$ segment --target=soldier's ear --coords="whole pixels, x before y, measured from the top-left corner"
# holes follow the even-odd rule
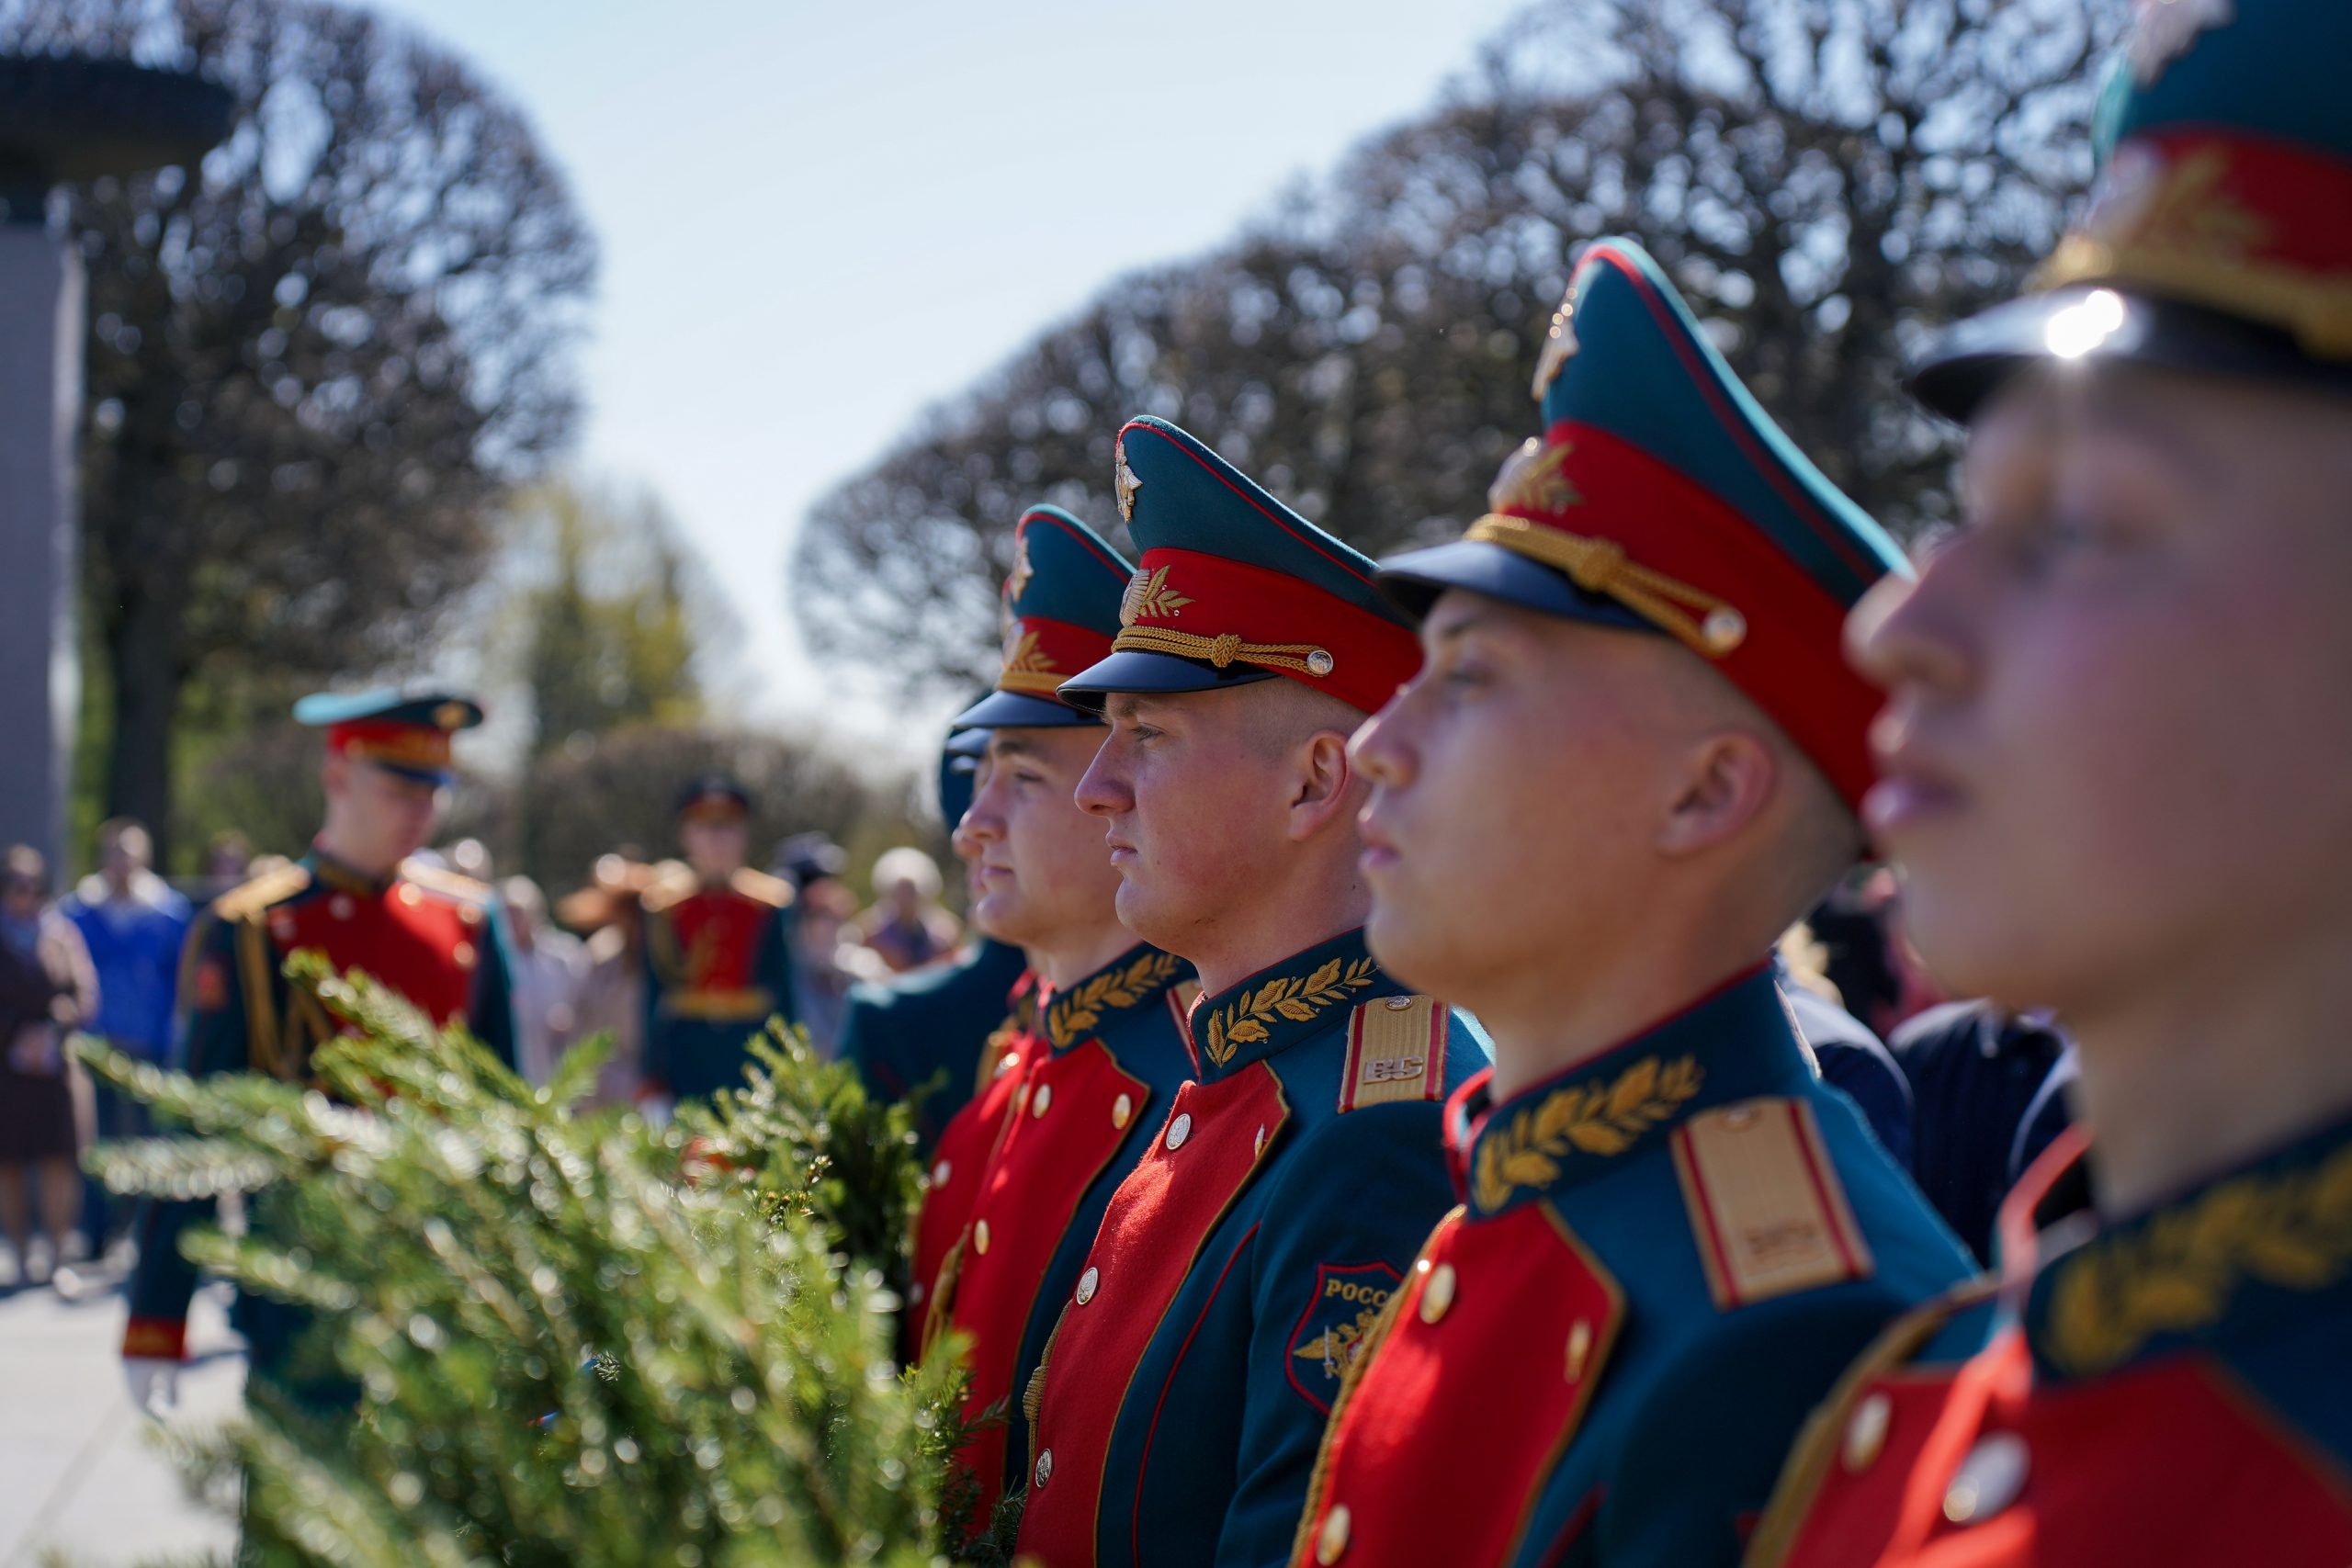
[[[1684,764],[1656,840],[1657,851],[1670,858],[1696,854],[1738,837],[1764,814],[1778,786],[1780,763],[1766,738],[1742,727],[1713,731],[1691,741],[1683,753]]]
[[[1298,744],[1289,813],[1290,838],[1301,841],[1317,835],[1336,820],[1351,825],[1360,802],[1355,785],[1359,774],[1349,753],[1347,733],[1327,728],[1317,732]]]

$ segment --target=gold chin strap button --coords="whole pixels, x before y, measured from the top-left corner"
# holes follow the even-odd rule
[[[1330,1568],[1344,1553],[1349,1543],[1351,1520],[1351,1511],[1345,1504],[1334,1504],[1326,1516],[1317,1539],[1316,1561],[1323,1568]]]
[[[1308,673],[1318,678],[1329,676],[1335,668],[1335,658],[1327,650],[1317,648],[1306,656],[1305,663]]]

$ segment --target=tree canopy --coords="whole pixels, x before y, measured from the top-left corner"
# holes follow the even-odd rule
[[[828,656],[889,671],[911,691],[937,692],[993,672],[997,586],[1011,565],[1012,523],[1039,500],[1067,505],[1117,537],[1110,482],[1113,436],[1125,417],[1148,412],[1184,424],[1320,524],[1372,553],[1458,529],[1477,513],[1504,456],[1534,429],[1528,394],[1541,334],[1584,241],[1630,233],[1657,254],[1759,399],[1829,475],[1900,532],[1946,514],[1947,440],[1896,389],[1899,366],[1928,331],[2010,291],[2057,237],[2068,203],[2087,178],[2093,65],[2121,28],[2121,0],[1549,0],[1490,46],[1481,70],[1425,117],[1373,138],[1234,242],[1205,255],[1123,278],[984,380],[927,413],[897,449],[818,502],[797,550],[813,643]]]
[[[107,808],[168,825],[174,728],[191,681],[232,684],[246,671],[311,678],[397,667],[480,573],[505,487],[534,471],[569,435],[577,402],[569,353],[594,270],[594,248],[563,181],[519,113],[452,54],[367,12],[306,0],[0,0],[0,48],[119,54],[201,72],[235,93],[233,130],[203,164],[74,188],[68,216],[87,267],[90,320],[83,477],[85,602],[111,688],[114,738],[107,761]]]

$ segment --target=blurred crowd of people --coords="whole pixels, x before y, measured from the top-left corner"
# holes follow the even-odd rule
[[[145,1109],[84,1069],[65,1048],[73,1034],[88,1033],[137,1060],[169,1066],[183,950],[195,911],[211,897],[279,863],[231,833],[214,840],[185,894],[153,871],[151,836],[136,821],[112,820],[96,833],[96,869],[60,897],[40,852],[21,845],[7,851],[0,918],[0,1289],[49,1283],[77,1290],[94,1259],[115,1274],[130,1264],[130,1211],[78,1169],[81,1154],[95,1142],[150,1133]],[[1840,1005],[1874,1032],[1868,1043],[1818,1043],[1826,1075],[1863,1105],[1873,1126],[1979,1258],[1989,1257],[1994,1210],[2014,1179],[2066,1125],[2067,1048],[2052,1024],[1942,998],[1904,940],[1895,879],[1883,870],[1858,877],[1816,911],[1802,942],[1783,953],[1795,987]],[[613,1042],[589,1100],[624,1106],[641,1093],[646,1017],[643,894],[678,868],[626,845],[597,859],[582,886],[553,900],[527,875],[499,876],[483,844],[469,838],[421,857],[495,886],[511,943],[517,1066],[530,1082],[545,1084],[571,1049],[602,1035]],[[861,904],[842,849],[820,834],[801,834],[775,846],[772,872],[794,888],[793,977],[798,1019],[819,1053],[834,1055],[852,988],[944,964],[961,949],[966,932],[944,903],[941,867],[924,850],[900,845],[876,858]]]
[[[69,1048],[76,1034],[94,1037],[139,1062],[175,1066],[175,1032],[191,923],[209,899],[288,863],[226,833],[208,845],[202,874],[175,887],[154,871],[152,836],[139,822],[116,818],[96,830],[94,871],[62,893],[42,853],[28,845],[9,848],[0,867],[0,1290],[51,1284],[73,1295],[98,1263],[113,1277],[136,1261],[129,1238],[132,1213],[79,1168],[93,1143],[141,1136],[153,1131],[145,1108],[86,1069]],[[590,1098],[592,1104],[627,1105],[642,1094],[647,1010],[644,894],[681,868],[627,845],[598,858],[582,886],[553,900],[527,875],[500,876],[481,842],[468,838],[416,857],[495,886],[510,944],[517,1067],[531,1083],[546,1084],[571,1050],[601,1035],[613,1042]],[[792,966],[798,1019],[818,1052],[833,1055],[851,988],[933,966],[953,957],[965,940],[962,923],[944,904],[941,868],[923,849],[900,845],[877,857],[862,903],[844,851],[820,834],[801,834],[776,846],[773,874],[793,886]]]

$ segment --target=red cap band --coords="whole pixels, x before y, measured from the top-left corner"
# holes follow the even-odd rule
[[[1422,659],[1416,633],[1403,626],[1323,592],[1294,576],[1217,556],[1176,548],[1148,549],[1121,604],[1122,630],[1113,648],[1178,654],[1223,667],[1235,662],[1257,664],[1335,696],[1365,713],[1376,711],[1419,667]]]
[[[1108,656],[1114,647],[1111,638],[1091,628],[1059,620],[1034,616],[1012,621],[1008,627],[1004,648],[1002,671],[996,687],[997,691],[1051,698],[1061,683]]]
[[[1849,804],[1857,804],[1874,779],[1864,737],[1880,704],[1879,694],[1846,665],[1841,647],[1846,608],[1791,558],[1707,489],[1639,447],[1592,426],[1565,421],[1545,432],[1545,446],[1566,452],[1554,471],[1571,487],[1568,505],[1556,511],[1512,498],[1500,510],[1542,530],[1621,546],[1625,560],[1684,585],[1736,612],[1737,634],[1723,650],[1699,649],[1731,682],[1760,706],[1820,768]]]
[[[447,771],[453,765],[451,733],[439,728],[375,720],[330,725],[326,733],[329,754],[345,755],[354,760],[405,768]]]

